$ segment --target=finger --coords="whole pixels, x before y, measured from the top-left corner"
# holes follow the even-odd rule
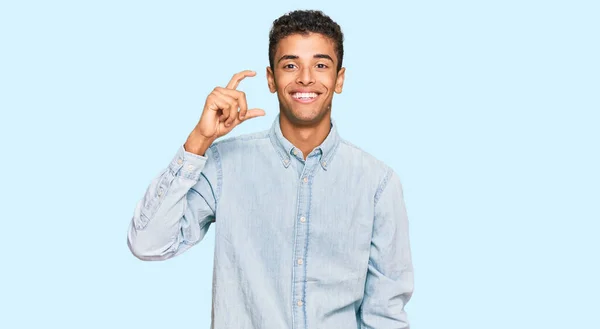
[[[265,116],[265,111],[261,109],[255,108],[256,109],[252,109],[248,110],[244,120],[243,121],[257,117],[261,116]]]
[[[246,70],[235,74],[227,85],[227,87],[225,88],[232,89],[236,89],[241,81],[245,78],[247,77],[251,77],[256,75],[256,72],[251,70]]]
[[[216,91],[213,92],[209,98],[210,104],[210,108],[216,111],[221,111],[221,115],[217,114],[218,116],[219,122],[222,122],[228,118],[230,114],[231,110],[231,104],[225,99],[223,95]]]
[[[224,121],[225,122],[225,126],[228,127],[238,118],[238,106],[239,108],[238,102],[235,98],[223,92],[223,89],[216,89],[215,91],[219,96],[222,99],[229,104],[229,108],[225,117],[225,110],[224,113],[224,117],[222,121],[223,122]]]
[[[220,88],[218,88],[218,91],[222,93],[230,96],[237,100],[240,109],[239,114],[239,120],[243,120],[247,112],[248,108],[247,103],[246,96],[244,92],[232,89]]]
[[[212,91],[207,98],[207,101],[206,101],[209,106],[209,110],[210,109],[214,111],[220,111],[227,110],[229,106],[230,105],[226,102],[224,100],[220,93],[215,90]],[[220,114],[219,117],[221,116]]]
[[[216,115],[218,122],[222,122],[228,118],[230,110],[228,109],[232,106],[223,99],[217,96],[210,98],[210,109],[211,109],[217,112]]]

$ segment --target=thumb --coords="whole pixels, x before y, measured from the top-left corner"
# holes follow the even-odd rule
[[[243,120],[244,121],[253,118],[261,116],[265,116],[265,114],[266,114],[264,110],[257,108],[253,108],[255,109],[249,109],[246,114],[246,115]]]

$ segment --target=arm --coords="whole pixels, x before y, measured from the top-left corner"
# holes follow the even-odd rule
[[[210,224],[214,222],[218,188],[220,181],[216,151],[209,148],[203,156],[188,152],[182,145],[170,163],[151,183],[147,189],[144,196],[137,204],[128,231],[128,245],[133,255],[142,260],[164,260],[179,255],[203,239],[209,228]]]
[[[405,306],[411,297],[413,290],[413,271],[409,241],[408,224],[402,188],[400,181],[396,174],[390,170],[381,185],[375,197],[375,213],[369,262],[364,295],[360,310],[362,329],[392,329],[409,328],[409,324],[405,310]]]
[[[128,246],[134,255],[143,260],[163,260],[177,256],[202,240],[215,218],[215,211],[221,183],[221,168],[217,148],[211,146],[216,139],[230,133],[235,126],[249,119],[266,115],[262,109],[248,109],[245,94],[235,89],[245,77],[256,75],[254,71],[245,70],[234,75],[226,88],[216,87],[208,96],[200,119],[183,146],[178,151],[168,167],[155,178],[147,189],[143,199],[138,202],[128,231]]]

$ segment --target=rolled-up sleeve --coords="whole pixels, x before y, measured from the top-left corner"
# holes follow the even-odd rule
[[[209,149],[203,157],[186,151],[182,145],[178,150],[168,166],[153,179],[147,188],[142,199],[136,204],[128,231],[127,242],[132,253],[138,258],[144,260],[162,260],[171,258],[185,251],[202,240],[215,219],[215,213],[220,176],[218,152],[213,148]]]
[[[361,322],[361,329],[397,329],[410,327],[405,307],[412,295],[414,287],[413,276],[413,270],[409,237],[409,227],[402,186],[398,176],[391,169],[382,182],[375,198],[375,214],[367,275],[363,300],[360,308]]]

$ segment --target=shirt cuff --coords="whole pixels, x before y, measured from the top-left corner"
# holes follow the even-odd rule
[[[185,151],[184,147],[185,146],[181,145],[178,150],[176,154],[169,165],[170,170],[175,176],[184,177],[182,178],[198,181],[201,175],[201,173],[209,157],[199,155],[189,152]]]

